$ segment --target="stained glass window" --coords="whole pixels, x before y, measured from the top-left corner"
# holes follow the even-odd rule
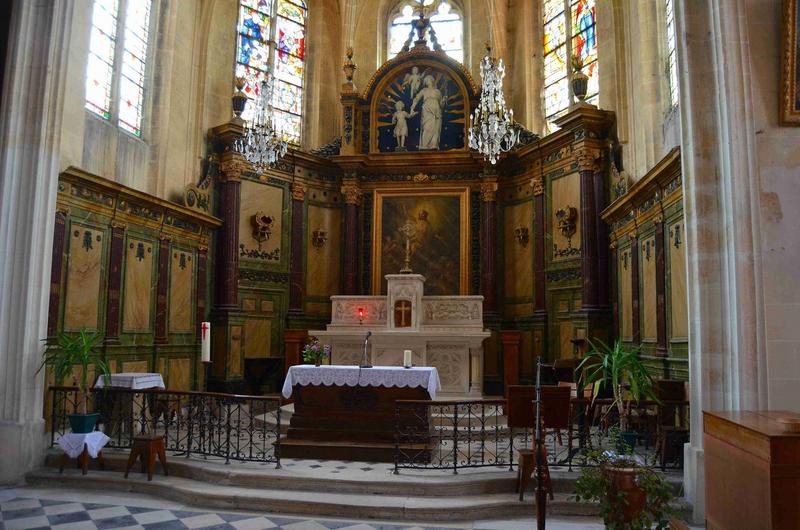
[[[574,99],[571,94],[570,83],[572,77],[571,56],[579,55],[584,63],[583,71],[589,78],[586,102],[596,104],[599,90],[598,74],[596,20],[595,0],[544,0],[542,8],[544,67],[543,76],[544,80],[543,103],[546,123],[545,128],[548,133],[557,129],[554,120],[567,112]]]
[[[446,0],[424,0],[423,4],[430,19],[438,42],[447,54],[460,62],[464,61],[463,38],[463,17],[452,3]],[[399,53],[412,30],[412,21],[418,17],[419,0],[405,0],[398,4],[389,19],[388,40],[387,47],[388,51],[387,58],[390,59]],[[416,35],[412,41],[416,39]]]
[[[141,138],[148,47],[150,28],[151,0],[94,0],[86,79],[86,108],[104,119],[116,118],[119,127]],[[117,46],[117,35],[121,35],[122,48]]]
[[[305,47],[305,21],[307,10],[304,0],[241,0],[238,33],[236,76],[243,76],[246,80],[244,91],[251,99],[258,95],[260,82],[273,72],[274,80],[272,103],[275,109],[275,122],[278,129],[282,131],[285,139],[295,145],[299,145],[301,137]],[[246,121],[252,117],[253,105],[248,103],[242,116]]]
[[[679,94],[678,89],[676,47],[676,35],[674,13],[674,4],[673,0],[665,0],[665,20],[666,60],[666,69],[669,92],[669,97],[670,107],[677,106]]]

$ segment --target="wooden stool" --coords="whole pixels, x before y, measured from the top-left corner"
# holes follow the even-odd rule
[[[87,475],[89,457],[86,445],[85,444],[82,453],[77,458],[77,468],[82,470],[82,475]],[[62,453],[59,472],[63,474],[63,469],[70,458],[66,453]],[[99,451],[97,457],[101,470],[105,470],[105,462],[101,451]]]
[[[534,449],[520,449],[518,452],[519,456],[517,482],[517,490],[519,494],[519,500],[522,501],[524,493],[536,468],[536,457]],[[547,462],[547,451],[544,447],[542,451],[543,465],[542,474],[544,481],[543,485],[549,496],[550,500],[554,500],[554,496],[551,479]]]
[[[147,472],[148,477],[148,481],[151,481],[155,465],[155,459],[157,454],[165,475],[168,475],[168,470],[165,452],[164,435],[142,435],[134,437],[133,446],[126,466],[125,477],[126,479],[138,456],[141,462],[141,473]]]

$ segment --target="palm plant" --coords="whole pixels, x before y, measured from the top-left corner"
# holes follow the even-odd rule
[[[653,378],[641,358],[639,348],[629,349],[623,346],[620,340],[615,341],[613,348],[598,338],[588,341],[591,348],[586,354],[582,362],[578,366],[584,386],[593,384],[592,401],[596,399],[602,387],[610,387],[613,393],[613,400],[609,412],[616,407],[619,417],[619,430],[623,433],[628,432],[628,416],[632,400],[638,403],[642,397],[659,401],[654,391]]]
[[[103,376],[108,384],[109,370],[107,362],[100,357],[96,350],[102,338],[98,333],[90,333],[83,329],[76,335],[59,332],[57,336],[57,348],[46,348],[44,352],[44,358],[37,372],[48,365],[52,367],[56,384],[61,386],[68,375],[72,375],[75,367],[80,366],[81,370],[76,382],[81,394],[81,414],[87,415],[88,392],[90,383],[89,378],[89,366],[94,365],[97,373]]]

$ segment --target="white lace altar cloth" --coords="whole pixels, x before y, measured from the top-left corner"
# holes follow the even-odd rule
[[[70,433],[62,435],[56,442],[65,453],[71,458],[77,458],[83,451],[85,445],[89,456],[92,458],[97,458],[98,454],[102,449],[111,439],[101,431],[94,431],[89,433]]]
[[[435,367],[414,367],[410,368],[396,367],[386,367],[360,368],[356,366],[345,366],[331,365],[318,367],[310,365],[296,365],[290,367],[283,386],[282,395],[286,398],[290,398],[294,385],[306,386],[311,385],[340,386],[424,387],[428,392],[431,399],[435,399],[440,384],[438,372]]]
[[[159,388],[164,389],[165,387],[163,379],[160,373],[132,373],[121,373],[111,374],[109,387],[127,388],[135,390],[153,388]],[[95,384],[95,388],[103,388],[105,384],[104,378],[101,374],[98,378]]]

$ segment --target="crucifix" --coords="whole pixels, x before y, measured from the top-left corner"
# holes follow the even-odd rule
[[[415,229],[413,224],[408,220],[398,231],[405,237],[405,254],[404,267],[399,272],[402,274],[409,274],[413,272],[411,268],[411,242],[415,237]]]
[[[412,303],[406,300],[400,300],[395,303],[394,311],[395,327],[397,328],[410,327],[411,323]]]

